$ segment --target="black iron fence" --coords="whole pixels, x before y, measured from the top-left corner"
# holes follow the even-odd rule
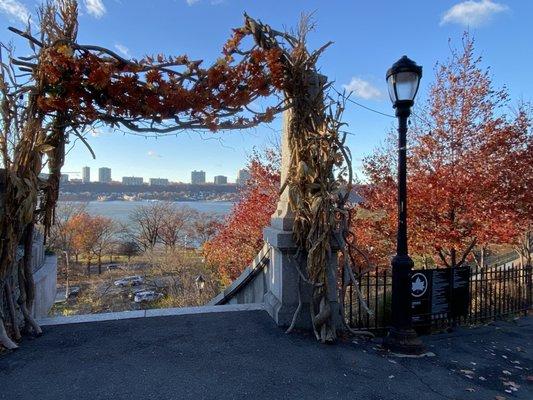
[[[435,313],[424,320],[431,322],[425,327],[442,328],[452,325],[465,325],[476,324],[526,313],[533,308],[533,294],[532,267],[509,263],[504,265],[492,266],[483,268],[471,267],[469,284],[469,290],[467,312],[457,316],[452,313]],[[374,331],[378,333],[385,332],[390,323],[391,311],[392,276],[390,269],[377,268],[361,275],[359,284],[360,292],[360,297],[354,287],[349,286],[345,298],[345,316],[351,327],[358,329],[365,329]],[[360,299],[364,301],[371,313],[367,312]]]

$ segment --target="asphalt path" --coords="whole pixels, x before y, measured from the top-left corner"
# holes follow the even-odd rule
[[[424,337],[427,348],[436,355],[419,359],[395,358],[382,350],[378,339],[371,341],[347,338],[336,345],[320,345],[309,334],[299,333],[287,335],[275,325],[264,311],[249,311],[135,319],[53,326],[44,326],[44,336],[25,340],[18,351],[0,354],[0,399],[18,400],[109,399],[254,399],[392,399],[418,400],[453,399],[497,400],[508,399],[533,399],[533,360],[533,317],[475,328],[460,328],[454,332]]]

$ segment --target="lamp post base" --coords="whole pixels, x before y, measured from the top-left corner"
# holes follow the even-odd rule
[[[408,355],[420,355],[425,353],[426,349],[423,343],[417,335],[414,329],[403,329],[391,328],[387,337],[384,338],[383,345],[385,348],[394,353]]]

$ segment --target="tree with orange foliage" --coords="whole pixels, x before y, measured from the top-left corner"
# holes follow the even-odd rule
[[[108,218],[100,216],[92,216],[85,212],[81,212],[70,219],[67,224],[66,229],[71,232],[71,245],[75,254],[85,254],[87,261],[87,276],[91,274],[91,264],[94,257],[97,257],[98,269],[99,275],[101,272],[101,257],[103,252],[110,243],[116,230],[114,221]]]
[[[279,195],[280,178],[279,171],[279,155],[273,151],[268,151],[264,157],[255,154],[249,163],[250,178],[242,189],[240,199],[234,206],[231,212],[216,235],[210,240],[205,243],[203,248],[206,261],[218,270],[223,282],[227,283],[238,277],[247,265],[251,262],[263,245],[263,228],[269,224],[271,215],[274,213]]]
[[[533,185],[533,139],[530,116],[522,106],[513,117],[505,114],[509,99],[506,89],[494,90],[488,71],[481,68],[481,58],[474,55],[474,40],[465,33],[462,52],[453,49],[449,62],[437,66],[436,74],[427,103],[410,130],[408,168],[408,182],[410,245],[414,253],[432,258],[436,262],[453,268],[462,265],[475,247],[483,250],[490,244],[511,242],[521,231],[524,221],[532,219],[531,192]],[[362,193],[365,201],[363,207],[373,215],[358,225],[356,229],[372,233],[377,241],[385,241],[392,249],[396,220],[396,156],[392,146],[385,146],[364,160],[364,170],[370,183]]]

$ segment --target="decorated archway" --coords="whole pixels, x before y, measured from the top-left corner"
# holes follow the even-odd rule
[[[90,148],[83,133],[97,122],[137,132],[164,135],[190,129],[211,131],[248,128],[272,120],[277,113],[285,112],[283,162],[280,215],[290,216],[294,241],[297,247],[294,264],[300,279],[312,287],[309,320],[318,340],[332,343],[343,324],[339,279],[346,285],[356,280],[349,266],[348,214],[344,207],[351,189],[352,173],[349,151],[345,148],[342,118],[345,98],[329,96],[330,82],[316,71],[317,62],[329,43],[312,52],[305,45],[310,22],[303,18],[295,35],[277,31],[245,14],[243,26],[234,30],[217,61],[209,66],[185,56],[152,56],[138,61],[125,59],[109,49],[77,43],[77,2],[73,0],[48,2],[41,11],[40,36],[10,27],[13,32],[27,40],[34,53],[29,57],[15,57],[11,48],[4,46],[0,78],[2,131],[0,148],[6,173],[4,202],[0,218],[0,286],[13,300],[12,278],[18,279],[20,294],[16,299],[24,315],[26,325],[39,335],[41,330],[28,311],[33,301],[33,283],[29,269],[31,252],[27,252],[19,263],[15,262],[17,246],[21,242],[30,247],[35,224],[43,224],[46,233],[53,223],[59,188],[59,179],[65,156],[65,145],[74,135]],[[1,301],[0,313],[0,345],[13,349],[20,337],[19,331],[6,332],[4,322],[15,317]],[[281,97],[278,104],[258,114],[247,106],[254,100],[276,94]],[[45,159],[51,173],[44,182],[39,177]],[[294,320],[302,310],[298,306]]]

